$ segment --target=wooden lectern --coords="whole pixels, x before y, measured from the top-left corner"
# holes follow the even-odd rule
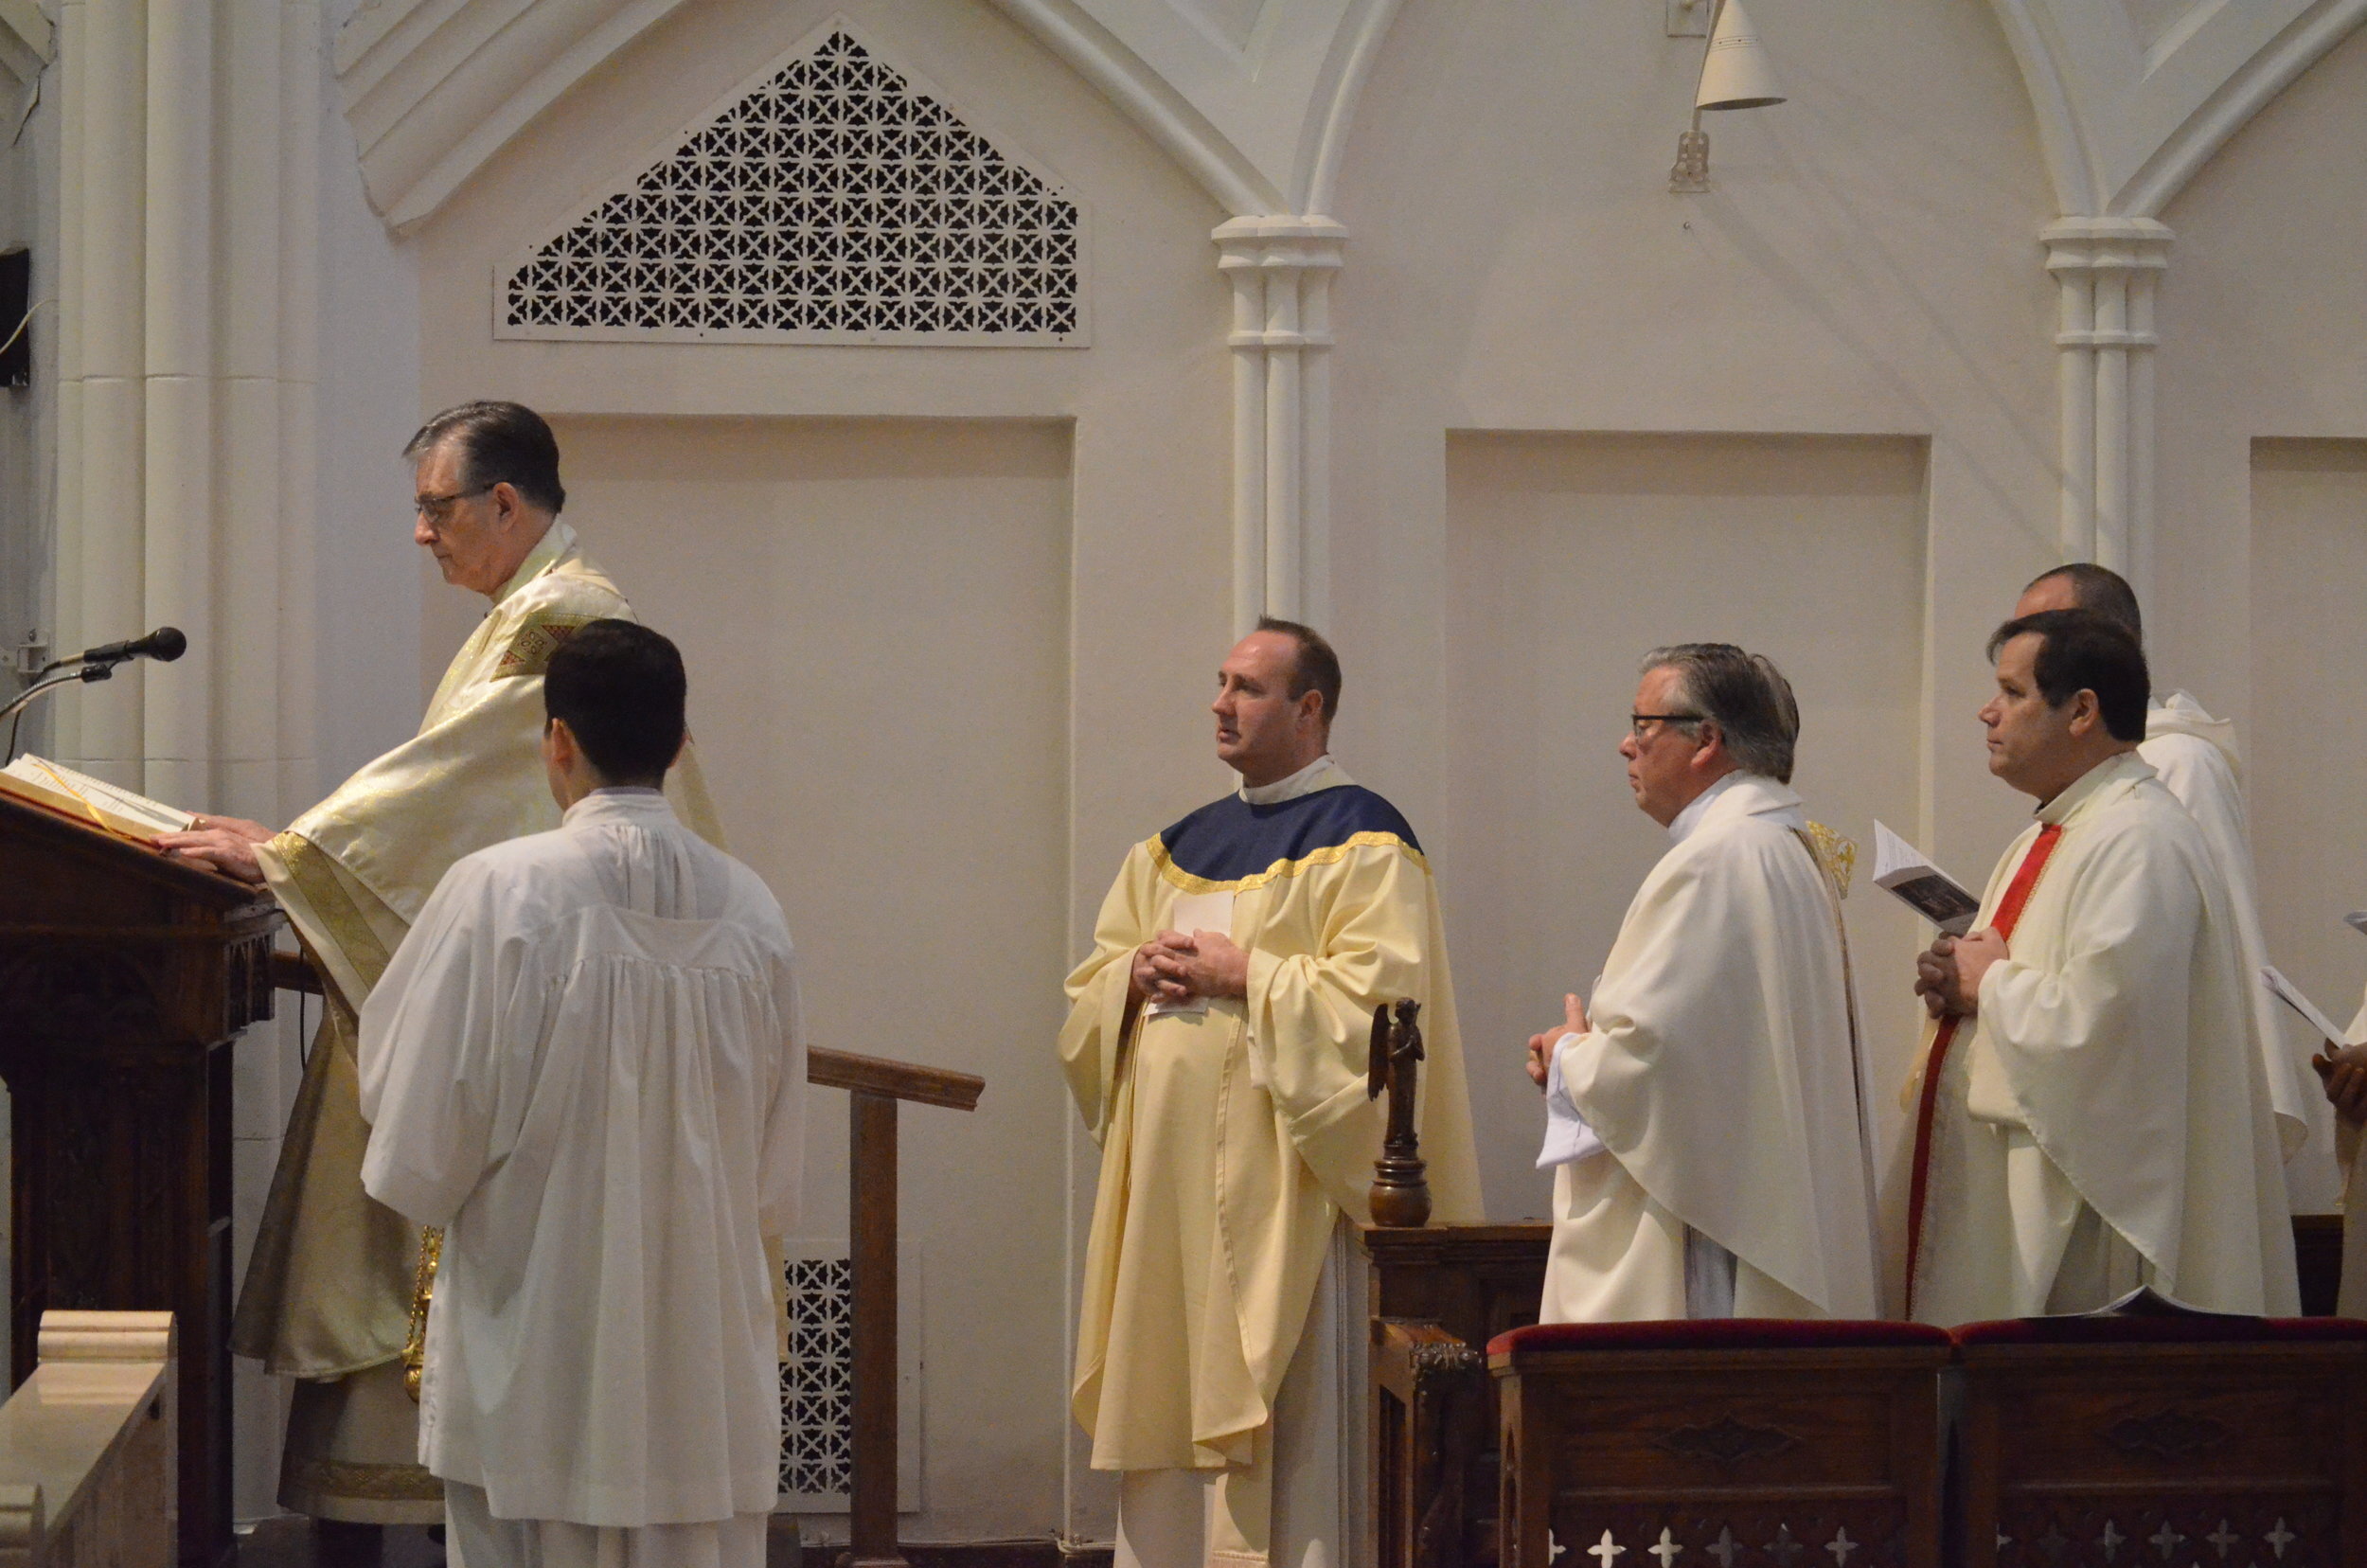
[[[282,918],[268,895],[45,809],[0,794],[0,1071],[12,1098],[13,1237],[10,1300],[11,1385],[34,1372],[42,1316],[52,1310],[165,1310],[176,1314],[182,1334],[178,1379],[180,1561],[211,1568],[230,1560],[230,1369],[226,1337],[231,1298],[231,1051],[237,1031],[273,1015],[271,944]]]

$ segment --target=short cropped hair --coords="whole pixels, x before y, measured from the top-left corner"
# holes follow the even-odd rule
[[[515,402],[478,401],[452,407],[431,418],[404,446],[402,455],[417,461],[448,439],[457,443],[464,485],[475,491],[507,481],[528,503],[556,516],[562,510],[566,495],[561,483],[557,439],[546,421],[534,411]]]
[[[1677,672],[1676,700],[1697,717],[1688,723],[1697,735],[1700,721],[1713,721],[1718,724],[1729,756],[1740,769],[1789,784],[1793,773],[1800,715],[1791,686],[1771,660],[1726,643],[1685,643],[1653,650],[1643,662],[1641,673],[1664,668]]]
[[[1291,637],[1297,647],[1288,696],[1294,703],[1310,689],[1322,694],[1321,719],[1327,728],[1336,717],[1342,686],[1342,671],[1338,655],[1326,639],[1312,628],[1295,621],[1261,615],[1254,630],[1277,633]]]
[[[659,786],[683,745],[686,730],[686,678],[680,653],[669,638],[637,623],[614,618],[590,621],[561,642],[550,656],[544,679],[544,701],[547,718],[565,722],[589,763],[611,784]]]
[[[2139,602],[2129,583],[2120,574],[2097,563],[2081,561],[2068,563],[2041,574],[2025,586],[2024,593],[2052,579],[2062,578],[2070,582],[2075,607],[2119,625],[2142,646],[2144,634]]]
[[[2126,626],[2102,615],[2085,610],[2041,612],[2004,622],[1990,637],[1986,650],[1993,665],[2005,645],[2019,636],[2036,634],[2042,639],[2034,663],[2034,675],[2040,695],[2050,707],[2060,707],[2083,689],[2094,692],[2108,733],[2118,741],[2144,740],[2150,690],[2149,673],[2143,649]]]

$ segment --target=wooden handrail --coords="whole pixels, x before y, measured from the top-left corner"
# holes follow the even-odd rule
[[[982,1078],[941,1068],[815,1046],[809,1051],[808,1082],[817,1086],[874,1094],[892,1098],[968,1112],[974,1110],[985,1086]],[[322,978],[308,958],[301,953],[275,952],[272,956],[272,977],[276,989],[318,995],[323,993]]]
[[[815,1085],[880,1095],[883,1096],[967,1112],[974,1110],[985,1086],[983,1078],[955,1071],[814,1046],[809,1050],[808,1082]]]

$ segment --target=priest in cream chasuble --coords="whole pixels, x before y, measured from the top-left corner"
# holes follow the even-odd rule
[[[1093,1440],[1093,1467],[1122,1471],[1118,1560],[1153,1566],[1300,1561],[1314,1549],[1339,1554],[1337,1471],[1294,1462],[1292,1387],[1319,1380],[1290,1379],[1340,1217],[1363,1220],[1386,1110],[1366,1094],[1367,1049],[1375,1007],[1416,999],[1428,1053],[1417,1123],[1438,1221],[1476,1221],[1481,1208],[1466,1088],[1435,885],[1413,829],[1384,798],[1353,783],[1325,751],[1339,679],[1327,645],[1303,627],[1266,621],[1226,660],[1218,704],[1219,755],[1242,774],[1245,786],[1131,849],[1099,914],[1094,952],[1068,979],[1072,1011],[1059,1043],[1073,1095],[1103,1154],[1083,1283],[1072,1409]],[[1339,1412],[1317,1401],[1299,1419],[1336,1442]]]
[[[2251,850],[2240,753],[2233,722],[2215,718],[2189,693],[2179,691],[2148,702],[2139,757],[2154,768],[2163,786],[2195,819],[2230,897],[2229,909],[2240,945],[2247,976],[2256,977],[2251,992],[2268,1082],[2289,1178],[2302,1169],[2298,1155],[2313,1143],[2312,1161],[2329,1160],[2334,1121],[2327,1107],[2285,1033],[2281,1007],[2257,974],[2269,961],[2258,915],[2257,881]],[[2056,609],[2083,609],[2113,619],[2143,645],[2142,615],[2132,588],[2110,569],[2083,561],[2044,574],[2027,587],[2014,608],[2018,616]]]
[[[1940,1021],[1917,1087],[1908,1251],[1911,1314],[1939,1324],[2096,1309],[2143,1285],[2200,1309],[2290,1315],[2299,1306],[2275,1117],[2229,893],[2197,825],[2139,754],[2147,687],[2143,653],[2122,627],[2084,612],[2057,610],[2009,621],[1992,641],[2000,691],[1984,709],[1992,773],[2039,800],[2038,819],[2000,859],[1970,935],[1939,941],[1919,962],[1918,989]]]
[[[357,1523],[441,1523],[441,1488],[418,1462],[416,1409],[403,1366],[420,1274],[420,1231],[365,1193],[360,1173],[367,1130],[361,1114],[355,1052],[357,1013],[444,872],[465,854],[560,824],[541,758],[543,670],[552,649],[593,619],[633,617],[624,597],[558,518],[557,446],[540,417],[512,404],[469,404],[437,417],[416,437],[418,541],[436,554],[449,582],[486,594],[491,609],[449,665],[415,738],[366,765],[282,832],[212,817],[165,845],[272,888],[325,984],[322,1025],[309,1053],[232,1324],[232,1348],[296,1380],[282,1465],[281,1506],[314,1517]],[[687,749],[667,784],[683,821],[711,842],[721,841],[695,759]]]
[[[1724,1317],[1867,1318],[1879,1315],[1870,1157],[1839,879],[1789,785],[1799,719],[1789,686],[1771,663],[1727,644],[1688,644],[1648,654],[1622,752],[1638,803],[1675,841],[1634,897],[1588,1007],[1568,996],[1564,1025],[1532,1038],[1530,1074],[1545,1091],[1549,1132],[1538,1164],[1555,1169],[1554,1230],[1539,1319],[1545,1323]]]

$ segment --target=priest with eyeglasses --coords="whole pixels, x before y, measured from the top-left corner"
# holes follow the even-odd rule
[[[1554,1170],[1554,1222],[1539,1320],[1546,1323],[1723,1318],[1865,1318],[1878,1315],[1871,1185],[1837,846],[1809,821],[1790,782],[1800,719],[1791,688],[1772,662],[1729,644],[1694,643],[1658,649],[1645,658],[1628,730],[1618,746],[1638,808],[1667,832],[1669,846],[1635,895],[1592,996],[1566,995],[1564,1020],[1529,1040],[1527,1072],[1544,1094],[1548,1131],[1538,1166]]]
[[[365,1136],[355,1064],[356,1018],[442,875],[468,853],[559,825],[541,760],[544,673],[553,651],[593,620],[632,616],[629,602],[558,515],[564,504],[556,437],[540,415],[516,403],[477,401],[445,410],[418,431],[403,451],[415,466],[414,541],[434,556],[447,582],[485,597],[489,612],[453,658],[414,737],[367,764],[282,831],[242,820],[204,816],[192,831],[162,837],[162,847],[273,891],[323,983],[325,1007],[294,1102],[232,1324],[231,1348],[294,1381],[278,1490],[280,1506],[321,1522],[322,1550],[331,1559],[375,1560],[377,1524],[440,1523],[442,1490],[417,1459],[417,1409],[406,1384],[416,1374],[415,1310],[433,1273],[432,1238],[364,1192],[361,1172]],[[712,843],[721,840],[694,757],[686,753],[666,780],[685,822]]]

